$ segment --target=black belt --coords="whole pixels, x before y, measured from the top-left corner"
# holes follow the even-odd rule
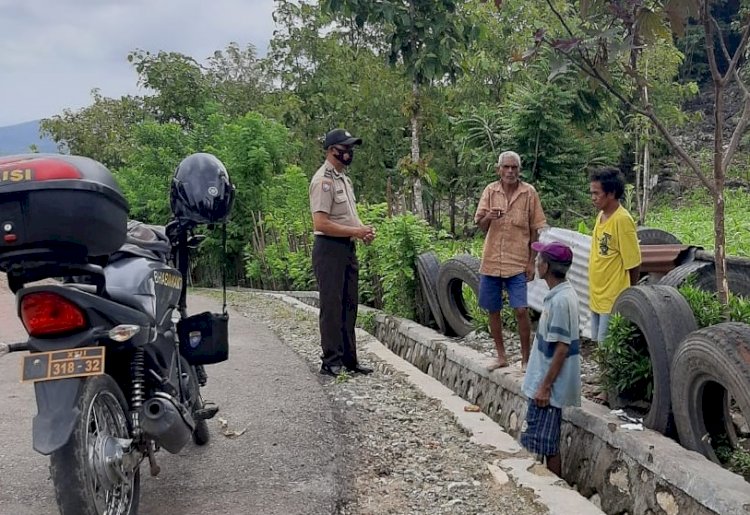
[[[353,243],[353,239],[352,241],[350,237],[337,237],[325,235],[315,235],[316,238],[320,238],[326,240],[342,243]]]

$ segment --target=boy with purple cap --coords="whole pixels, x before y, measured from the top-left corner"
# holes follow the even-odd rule
[[[523,393],[529,398],[525,427],[520,437],[521,444],[532,453],[545,457],[548,469],[560,477],[562,470],[560,452],[561,416],[563,406],[580,406],[581,398],[579,323],[577,295],[571,284],[565,278],[573,259],[572,249],[559,242],[542,243],[534,241],[531,248],[537,252],[536,263],[536,276],[544,279],[550,290],[544,298],[543,307],[522,388]]]

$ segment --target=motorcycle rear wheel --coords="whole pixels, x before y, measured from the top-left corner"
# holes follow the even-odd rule
[[[61,515],[137,515],[140,492],[140,469],[131,472],[119,469],[124,478],[118,476],[111,467],[105,464],[103,451],[113,444],[114,439],[130,439],[131,427],[127,404],[121,390],[115,381],[107,374],[85,379],[77,406],[80,410],[80,417],[67,444],[50,456],[50,470]]]

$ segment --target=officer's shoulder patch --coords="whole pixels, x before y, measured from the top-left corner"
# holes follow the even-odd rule
[[[326,180],[322,181],[322,190],[325,192],[329,192],[331,189],[331,181],[327,181]]]

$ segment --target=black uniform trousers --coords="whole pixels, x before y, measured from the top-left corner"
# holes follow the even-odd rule
[[[319,322],[322,351],[322,361],[324,365],[333,366],[337,365],[354,366],[358,363],[356,348],[355,329],[358,307],[358,287],[359,269],[356,253],[355,243],[348,238],[344,238],[316,235],[312,255],[313,270],[318,284],[319,296]]]

